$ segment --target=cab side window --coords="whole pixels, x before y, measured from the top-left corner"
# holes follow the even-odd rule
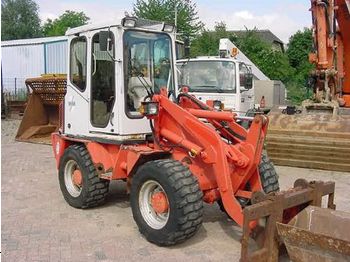
[[[84,91],[86,87],[87,64],[87,41],[85,37],[77,37],[72,40],[70,46],[70,80],[80,91]]]

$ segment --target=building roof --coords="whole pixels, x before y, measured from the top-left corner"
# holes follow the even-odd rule
[[[68,37],[64,36],[56,36],[54,37],[35,38],[27,39],[11,40],[5,41],[1,41],[1,46],[4,47],[11,46],[30,45],[36,45],[46,43],[55,42],[66,41]]]
[[[267,43],[272,44],[277,44],[281,46],[281,50],[284,51],[284,42],[269,30],[267,29],[263,29],[265,30],[254,30],[254,33],[262,40]],[[237,37],[241,37],[245,35],[247,32],[247,30],[229,30],[228,32],[235,34]]]
[[[263,29],[265,30],[254,30],[254,31],[259,37],[260,38],[265,41],[268,42],[272,43],[275,42],[282,44],[284,44],[283,41],[274,34],[269,30],[267,29]],[[241,36],[247,33],[247,30],[229,30],[230,33],[233,33],[237,35],[237,36]]]

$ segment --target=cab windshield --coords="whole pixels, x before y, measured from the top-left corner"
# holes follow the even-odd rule
[[[182,86],[188,86],[190,92],[196,92],[219,93],[236,93],[236,85],[235,64],[234,62],[226,61],[183,61],[185,62],[178,63],[179,77],[178,76],[179,81]]]
[[[172,50],[171,39],[168,34],[136,31],[131,31],[131,30],[124,33],[124,49],[125,73],[126,74],[125,81],[127,101],[127,112],[129,116],[139,116],[138,110],[141,104],[149,95],[146,89],[151,90],[155,93],[159,93],[161,88],[166,88],[170,93],[174,88],[174,81],[172,63]]]

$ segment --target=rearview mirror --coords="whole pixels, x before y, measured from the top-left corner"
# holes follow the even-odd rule
[[[100,51],[107,51],[108,49],[109,33],[109,31],[100,31],[99,34],[99,43]]]

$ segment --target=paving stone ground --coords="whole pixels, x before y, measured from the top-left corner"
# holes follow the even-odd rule
[[[111,183],[110,192],[106,204],[102,207],[85,210],[74,209],[65,203],[59,188],[55,163],[52,151],[50,146],[26,143],[15,142],[14,138],[18,125],[18,120],[3,120],[1,129],[2,149],[1,159],[2,167],[1,173],[2,185],[1,191],[2,199],[2,227],[1,231],[2,255],[2,261],[154,261],[239,261],[241,230],[221,212],[216,205],[205,205],[203,226],[193,238],[177,246],[165,248],[158,247],[147,242],[139,233],[133,220],[130,206],[124,183],[118,182]],[[296,178],[331,180],[336,181],[336,197],[337,209],[341,210],[350,211],[349,193],[350,189],[350,173],[345,173],[282,167],[276,167],[280,177],[280,184],[283,189],[290,187]]]

